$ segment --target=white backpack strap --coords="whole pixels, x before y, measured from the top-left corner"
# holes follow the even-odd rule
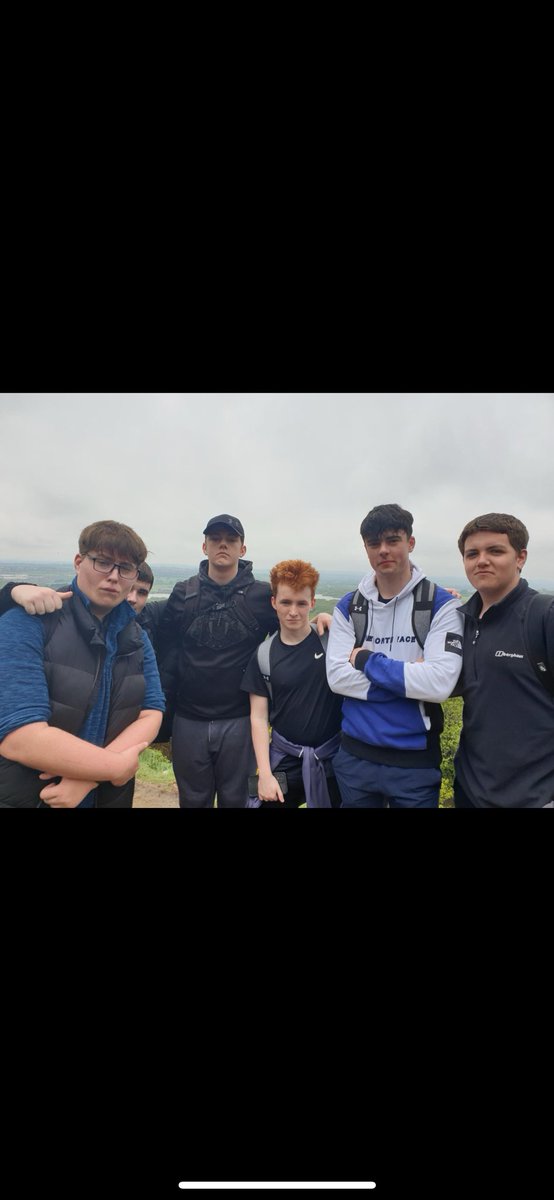
[[[317,629],[315,621],[311,621],[310,624],[311,628],[316,634],[319,638],[322,648],[326,653],[327,649],[329,635],[329,631],[326,629],[321,636],[319,635]]]
[[[261,673],[267,686],[271,702],[273,699],[270,677],[270,655],[271,645],[277,635],[277,631],[258,645],[257,656],[258,666]]]

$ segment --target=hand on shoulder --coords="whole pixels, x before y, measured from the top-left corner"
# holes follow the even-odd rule
[[[12,590],[11,597],[13,601],[23,607],[26,613],[30,615],[42,615],[53,612],[62,608],[64,602],[73,596],[73,591],[59,592],[49,587],[37,586],[29,584],[18,584]]]

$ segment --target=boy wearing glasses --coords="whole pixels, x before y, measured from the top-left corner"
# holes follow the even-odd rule
[[[153,649],[145,632],[139,628],[127,599],[147,553],[145,543],[130,527],[113,521],[100,521],[84,528],[79,539],[79,551],[74,560],[76,577],[57,602],[47,595],[48,610],[40,622],[18,608],[7,612],[0,624],[0,807],[130,807],[139,752],[156,737],[165,706]],[[37,607],[36,590],[24,584],[12,588],[12,600]]]
[[[31,615],[41,615],[61,609],[64,600],[71,597],[72,592],[59,592],[48,586],[10,582],[0,589],[0,616],[9,611],[14,603],[18,603]],[[168,601],[159,601],[149,602],[149,596],[154,580],[154,575],[148,563],[143,562],[138,569],[138,574],[126,599],[133,609],[140,626],[145,629],[156,652],[158,628]]]

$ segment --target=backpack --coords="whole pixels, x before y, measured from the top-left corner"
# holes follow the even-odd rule
[[[554,595],[536,593],[531,599],[524,614],[523,633],[525,649],[530,662],[541,684],[550,695],[554,698],[554,669],[549,665],[546,642],[546,631],[545,626],[547,617],[554,607]]]
[[[267,638],[258,646],[257,653],[257,658],[258,666],[268,690],[271,703],[273,702],[273,693],[270,678],[270,654],[271,646],[279,631],[276,631],[274,634]],[[318,636],[323,650],[326,651],[328,640],[328,633],[327,629],[322,635],[317,634],[317,630],[315,622],[310,622],[310,627]]]
[[[200,576],[197,574],[185,581],[185,602],[196,600],[196,604],[185,604],[179,627],[181,636],[185,636],[189,628],[199,611]],[[233,593],[230,603],[241,623],[247,627],[250,632],[257,633],[261,627],[253,615],[248,605],[245,592],[255,582],[252,578],[249,584]]]
[[[423,649],[425,640],[428,635],[433,613],[433,606],[436,589],[436,584],[425,577],[419,581],[413,593],[412,627],[419,646]],[[355,648],[363,645],[367,631],[369,602],[358,589],[353,593],[349,606],[349,615],[354,626],[355,634]]]

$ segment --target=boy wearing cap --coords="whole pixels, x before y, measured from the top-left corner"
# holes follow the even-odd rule
[[[173,764],[182,808],[212,808],[216,792],[219,808],[245,808],[248,800],[248,774],[256,769],[251,739],[249,697],[241,688],[244,672],[255,648],[278,627],[269,584],[254,580],[251,562],[245,559],[244,529],[239,519],[227,513],[210,518],[205,528],[202,549],[207,561],[201,561],[198,575],[176,584],[168,601],[159,629],[160,670],[169,710],[175,713],[173,724]]]
[[[169,710],[174,712],[172,735],[173,763],[182,808],[211,808],[217,791],[218,807],[246,807],[248,771],[255,770],[251,741],[248,695],[241,691],[243,673],[255,647],[278,626],[271,604],[269,584],[254,580],[251,562],[246,560],[243,523],[227,513],[209,519],[204,531],[203,552],[206,556],[196,576],[176,584],[167,604],[159,630],[161,675]]]

